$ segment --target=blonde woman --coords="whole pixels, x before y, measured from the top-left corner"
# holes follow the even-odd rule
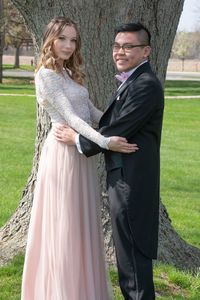
[[[51,129],[42,150],[39,166],[29,229],[22,284],[22,300],[107,300],[112,298],[108,288],[103,251],[99,213],[99,196],[97,187],[95,162],[93,158],[88,158],[79,154],[75,146],[69,146],[56,140]],[[53,128],[56,124],[67,124],[84,136],[93,141],[106,150],[112,150],[129,153],[135,151],[136,147],[128,144],[124,138],[116,137],[104,137],[90,126],[93,122],[98,122],[102,114],[90,101],[87,89],[83,86],[84,76],[80,69],[82,61],[80,50],[80,37],[75,23],[63,17],[56,17],[48,24],[43,40],[40,60],[36,72],[35,80],[37,100],[50,116]]]

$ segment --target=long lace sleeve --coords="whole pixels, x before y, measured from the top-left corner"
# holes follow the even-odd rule
[[[108,149],[108,143],[110,139],[103,136],[91,127],[74,113],[73,108],[69,100],[66,96],[63,87],[64,82],[63,81],[62,75],[58,74],[52,70],[44,68],[41,68],[36,75],[35,81],[37,86],[38,85],[41,92],[45,97],[44,102],[49,102],[54,108],[65,120],[69,126],[85,137],[94,142],[104,149]]]
[[[95,107],[93,103],[89,100],[88,99],[88,104],[90,112],[91,119],[92,121],[93,122],[97,124],[99,123],[100,119],[102,116],[103,112]]]

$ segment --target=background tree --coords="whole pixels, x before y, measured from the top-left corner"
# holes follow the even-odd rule
[[[4,0],[5,23],[5,47],[11,46],[14,47],[15,51],[15,59],[14,68],[19,68],[20,64],[20,59],[19,61],[20,53],[20,48],[23,46],[27,46],[27,47],[33,44],[31,36],[26,27],[24,20],[22,16],[10,0]]]
[[[5,33],[4,35],[5,28],[4,19],[4,9],[3,0],[0,0],[0,83],[2,83],[3,73],[3,56],[4,42]]]
[[[180,59],[181,59],[182,63],[182,71],[184,71],[184,63],[185,59],[189,57],[189,51],[191,47],[190,40],[191,35],[189,36],[188,32],[182,31],[176,35],[174,46],[172,50],[175,55]]]
[[[196,28],[196,30],[192,32],[186,32],[180,31],[182,32],[177,32],[174,41],[171,53],[171,58],[176,58],[181,59],[181,68],[183,72],[185,68],[185,59],[187,59],[196,60],[200,59],[200,29]],[[196,61],[194,66],[196,71],[200,71],[200,62]]]
[[[114,72],[111,56],[111,45],[115,26],[125,21],[140,21],[149,28],[152,34],[152,48],[151,63],[155,71],[163,84],[165,79],[167,65],[170,53],[183,5],[184,0],[153,0],[149,1],[143,0],[70,0],[12,0],[23,16],[30,31],[35,41],[35,48],[37,53],[39,48],[43,29],[50,19],[56,15],[66,15],[78,23],[81,32],[83,48],[83,53],[85,60],[85,71],[87,76],[89,89],[91,97],[99,108],[104,109],[108,98],[115,87],[113,76]],[[33,161],[32,171],[23,194],[19,207],[11,218],[0,231],[0,260],[1,264],[7,261],[19,251],[23,251],[26,243],[26,237],[38,165],[38,160],[40,155],[41,147],[49,129],[49,121],[45,113],[38,108],[37,119],[37,134],[35,144],[35,155]],[[196,268],[200,266],[200,250],[184,242],[173,229],[165,207],[161,205],[160,223],[159,258],[161,261],[172,263],[181,268]],[[103,159],[100,158],[98,167],[100,178],[102,192],[103,208],[103,217],[106,249],[108,259],[112,261],[114,257],[113,246],[110,231],[110,224],[108,214],[108,205],[107,196],[105,192],[104,168]]]
[[[200,27],[198,30],[197,28],[194,32],[190,33],[190,46],[191,44],[190,49],[190,58],[196,59],[200,59]]]

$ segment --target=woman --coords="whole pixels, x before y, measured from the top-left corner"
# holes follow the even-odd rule
[[[93,158],[88,159],[84,156],[79,154],[76,147],[66,145],[56,140],[51,129],[42,150],[39,166],[29,229],[22,285],[22,300],[103,300],[112,299],[109,294],[104,261],[101,234],[99,212],[99,197],[97,187],[95,165]],[[54,18],[48,25],[44,37],[40,60],[35,78],[37,100],[50,116],[53,128],[56,123],[66,123],[78,132],[98,144],[103,148],[112,150],[118,147],[119,151],[131,152],[137,149],[132,146],[128,148],[125,139],[118,137],[107,138],[95,131],[90,125],[93,121],[98,122],[102,114],[89,100],[88,91],[83,85],[84,76],[80,69],[82,61],[80,53],[80,37],[75,24],[71,21],[63,17]]]

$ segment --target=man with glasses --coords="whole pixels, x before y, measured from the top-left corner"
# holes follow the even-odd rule
[[[119,73],[116,77],[121,80],[121,84],[111,100],[110,104],[104,113],[99,124],[99,131],[106,136],[121,136],[126,138],[129,143],[136,143],[140,149],[136,153],[127,154],[104,150],[97,145],[82,136],[78,136],[70,129],[66,129],[64,136],[59,130],[55,133],[59,139],[72,144],[76,140],[82,151],[87,157],[101,152],[105,152],[108,190],[114,241],[115,245],[120,287],[125,300],[155,300],[152,265],[152,260],[157,258],[159,210],[160,154],[160,147],[162,123],[164,105],[163,92],[160,82],[152,71],[148,59],[151,50],[150,43],[151,36],[149,32],[141,23],[128,23],[117,28],[113,49],[113,60]]]

